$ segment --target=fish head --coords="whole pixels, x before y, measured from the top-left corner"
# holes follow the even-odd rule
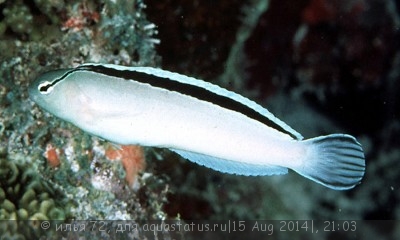
[[[74,83],[70,78],[66,77],[72,69],[61,69],[47,72],[41,75],[31,83],[28,90],[29,92],[30,99],[40,106],[40,107],[54,115],[63,119],[66,119],[68,116],[67,112],[71,111],[74,105],[73,103],[74,99],[73,98],[74,92],[80,91],[74,87]]]

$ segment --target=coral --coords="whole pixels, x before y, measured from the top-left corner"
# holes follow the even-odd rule
[[[51,167],[58,167],[60,164],[59,154],[60,154],[58,149],[53,146],[54,145],[50,144],[51,143],[47,144],[45,153],[43,155],[47,160],[47,161]]]
[[[106,47],[112,51],[118,53],[126,51],[125,55],[128,59],[122,59],[126,62],[135,61],[139,61],[145,65],[154,65],[153,61],[147,62],[150,60],[154,59],[156,54],[153,46],[161,41],[153,37],[157,33],[156,26],[148,21],[144,12],[145,5],[142,0],[115,1],[107,0],[104,8],[99,29],[101,30],[102,34],[106,41]]]
[[[398,103],[400,58],[395,30],[399,27],[399,9],[395,1],[364,0],[334,1],[319,0],[305,1],[253,0],[241,10],[243,1],[196,1],[116,0],[94,1],[62,0],[8,1],[0,0],[0,195],[1,218],[28,219],[64,218],[89,219],[133,219],[138,220],[179,218],[220,219],[398,219],[399,215],[398,168],[394,168],[399,155],[397,137],[400,131]],[[280,118],[308,137],[338,131],[344,131],[357,134],[366,151],[367,172],[362,184],[347,192],[334,192],[313,185],[290,173],[282,177],[249,178],[220,174],[179,159],[176,155],[160,149],[144,149],[147,167],[136,175],[137,188],[133,191],[127,183],[129,169],[118,161],[109,161],[106,156],[119,150],[109,150],[109,145],[40,110],[27,99],[27,86],[40,73],[51,69],[71,67],[84,62],[99,62],[129,65],[160,66],[160,59],[154,47],[163,58],[163,66],[167,69],[208,80],[215,80],[220,73],[223,77],[219,80],[224,86],[247,95],[266,106]],[[1,238],[38,239],[42,236],[33,225],[26,235],[17,225],[1,222],[0,227]],[[390,225],[386,232],[390,234],[397,230]],[[50,142],[54,148],[46,148]],[[347,127],[343,122],[352,122]]]
[[[18,39],[25,41],[30,40],[43,40],[45,36],[52,39],[59,37],[59,30],[57,30],[57,25],[60,20],[61,7],[63,6],[63,1],[53,0],[50,1],[46,0],[40,0],[32,1],[30,5],[21,0],[15,1],[7,1],[0,9],[2,11],[3,17],[0,22],[0,36],[7,39],[12,39],[9,33],[12,33],[18,37]]]
[[[144,170],[145,166],[145,162],[144,151],[142,147],[134,145],[125,145],[127,146],[122,146],[118,149],[114,149],[116,148],[111,146],[106,150],[105,154],[108,159],[122,161],[125,170],[125,174],[126,174],[125,178],[131,188],[136,188],[138,184],[137,181],[137,177],[138,173]]]
[[[84,3],[78,5],[78,10],[71,12],[73,15],[69,17],[69,19],[64,22],[63,25],[63,30],[71,29],[74,31],[80,31],[84,29],[86,27],[88,27],[99,22],[100,18],[100,14],[91,8],[94,8],[92,7],[87,6],[86,2],[82,2]]]
[[[32,219],[41,220],[96,219],[118,220],[137,219],[163,219],[167,217],[163,209],[169,189],[168,181],[163,177],[153,174],[150,167],[147,172],[138,173],[137,170],[144,169],[144,151],[136,149],[137,159],[140,167],[136,169],[129,162],[109,161],[105,155],[107,144],[97,140],[78,129],[40,110],[28,100],[27,87],[39,73],[54,68],[70,67],[83,62],[107,62],[131,65],[145,64],[156,65],[159,60],[154,48],[158,40],[153,37],[156,32],[155,26],[147,20],[143,10],[145,6],[139,1],[72,1],[45,0],[25,1],[16,0],[1,3],[0,9],[4,14],[0,15],[1,52],[0,57],[0,187],[0,219]],[[25,228],[31,229],[26,233],[21,230],[28,222],[15,222],[19,224],[0,224],[0,238],[38,238],[45,235],[35,226]],[[32,18],[30,23],[19,14],[19,10]],[[24,27],[12,29],[17,22],[23,22]],[[125,36],[123,32],[125,28],[130,31]],[[135,191],[130,187],[129,183],[135,186]],[[30,24],[31,29],[25,29]]]
[[[8,7],[4,8],[3,12],[4,16],[4,22],[10,27],[13,32],[20,34],[30,34],[34,26],[32,21],[33,17],[28,7],[22,4],[21,1],[17,1],[16,4],[12,5]]]
[[[68,190],[77,202],[77,207],[73,207],[72,211],[77,219],[85,219],[89,218],[117,220],[140,219],[159,219],[164,216],[163,212],[161,208],[165,202],[168,188],[164,181],[150,173],[137,174],[144,169],[144,152],[142,148],[137,146],[123,146],[119,149],[113,149],[114,147],[98,145],[95,141],[93,148],[93,158],[91,159],[90,168],[85,170],[91,175],[90,182],[80,182],[87,187]],[[118,160],[121,156],[121,162],[117,161],[110,161],[107,159],[113,159]],[[113,201],[112,205],[108,204]],[[103,199],[107,199],[106,203]]]
[[[23,164],[16,159],[7,157],[3,155],[0,158],[0,220],[17,220],[15,221],[0,221],[0,229],[2,239],[7,239],[7,237],[21,239],[37,237],[38,228],[33,221],[27,223],[25,220],[65,220],[67,216],[67,206],[63,204],[59,201],[63,198],[56,197],[55,189],[52,189],[48,183],[39,177],[37,173],[32,170],[30,164]]]
[[[47,219],[64,220],[66,217],[65,210],[61,207],[56,205],[54,199],[54,191],[48,186],[46,182],[39,178],[37,174],[33,173],[28,166],[23,166],[14,162],[10,159],[4,158],[0,158],[0,176],[1,180],[0,187],[0,219],[3,220],[8,219],[23,220],[32,219],[43,220]]]
[[[63,0],[34,0],[35,5],[40,11],[42,13],[49,19],[50,19],[51,24],[57,24],[61,21],[60,20],[58,15],[53,13],[61,12],[61,11],[65,6],[65,1]]]

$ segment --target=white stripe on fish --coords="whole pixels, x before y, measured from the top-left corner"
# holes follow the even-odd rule
[[[74,124],[89,133],[119,144],[134,144],[167,148],[196,163],[223,172],[244,175],[264,175],[285,174],[289,168],[310,179],[332,189],[342,190],[352,188],[360,182],[364,174],[365,168],[364,154],[361,146],[353,136],[342,134],[335,134],[304,140],[301,135],[258,104],[242,96],[201,80],[151,67],[129,67],[107,64],[85,64],[76,68],[51,71],[40,76],[31,86],[29,90],[31,98],[40,106],[55,115]]]

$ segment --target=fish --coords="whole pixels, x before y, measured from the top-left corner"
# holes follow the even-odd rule
[[[73,124],[87,133],[117,144],[128,145],[133,144],[150,147],[167,148],[188,160],[223,173],[251,176],[259,176],[287,174],[290,169],[307,178],[326,187],[336,190],[348,190],[360,184],[365,172],[365,158],[362,146],[353,136],[346,134],[333,134],[306,139],[300,134],[259,104],[243,96],[208,82],[180,74],[152,67],[133,67],[110,64],[86,63],[74,68],[53,70],[42,74],[33,81],[28,90],[30,98],[43,109],[56,116]]]

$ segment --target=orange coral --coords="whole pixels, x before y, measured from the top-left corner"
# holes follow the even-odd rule
[[[139,146],[135,145],[125,145],[117,149],[112,146],[108,147],[108,148],[105,152],[106,157],[110,160],[117,160],[121,161],[126,173],[126,180],[130,187],[134,187],[137,179],[137,174],[145,168],[145,160],[143,148]]]
[[[47,143],[46,149],[43,155],[46,158],[49,165],[54,168],[59,166],[60,164],[59,154],[59,150],[56,148],[50,143],[48,145]]]

